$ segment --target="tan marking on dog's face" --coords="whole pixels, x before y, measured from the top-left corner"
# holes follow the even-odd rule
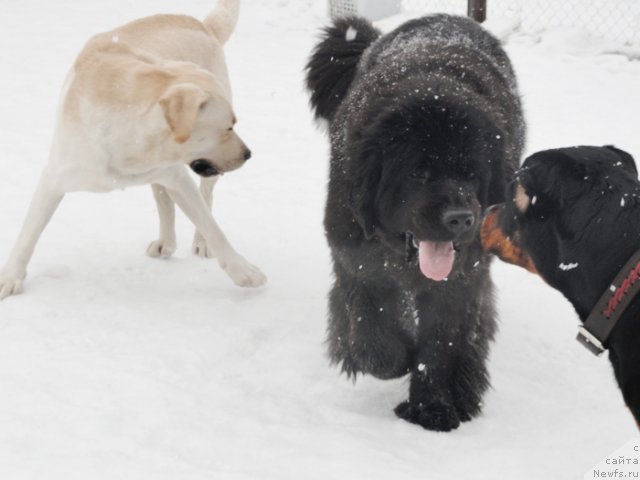
[[[537,274],[538,272],[528,254],[522,250],[519,244],[519,235],[517,231],[514,238],[507,237],[500,227],[498,218],[500,209],[504,209],[504,204],[493,206],[483,220],[480,233],[483,248],[485,252],[493,254],[497,256],[504,261],[521,267],[533,273]]]
[[[521,213],[525,213],[530,205],[531,201],[530,197],[527,194],[524,188],[520,183],[516,187],[514,198],[513,200],[517,210]]]

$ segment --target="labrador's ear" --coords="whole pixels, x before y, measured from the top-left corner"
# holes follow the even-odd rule
[[[159,101],[163,113],[174,139],[177,143],[182,144],[188,140],[192,132],[199,112],[201,108],[206,102],[208,98],[204,91],[197,86],[191,83],[183,83],[170,86]]]

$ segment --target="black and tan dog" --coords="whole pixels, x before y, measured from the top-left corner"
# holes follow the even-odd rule
[[[583,323],[578,338],[592,351],[599,354],[609,349],[609,357],[626,403],[636,419],[640,423],[640,297],[635,296],[640,290],[640,185],[636,166],[631,155],[612,146],[601,147],[581,146],[539,152],[527,158],[508,189],[506,203],[492,208],[483,223],[482,234],[485,250],[495,253],[504,260],[537,272],[548,284],[562,293],[572,304]]]

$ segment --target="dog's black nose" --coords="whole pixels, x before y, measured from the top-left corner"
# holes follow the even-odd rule
[[[250,149],[247,148],[245,151],[244,158],[245,162],[246,161],[250,159],[252,154]]]
[[[197,174],[203,177],[210,177],[216,175],[220,173],[218,169],[209,161],[204,159],[198,159],[190,163],[190,168]]]
[[[472,211],[467,209],[454,209],[446,211],[443,215],[443,222],[448,230],[456,235],[459,235],[466,232],[471,229],[474,223],[474,216]]]

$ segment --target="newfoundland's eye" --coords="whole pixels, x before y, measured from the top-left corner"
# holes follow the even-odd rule
[[[425,183],[429,181],[431,176],[429,172],[426,170],[422,168],[418,168],[413,170],[410,174],[411,178]]]

